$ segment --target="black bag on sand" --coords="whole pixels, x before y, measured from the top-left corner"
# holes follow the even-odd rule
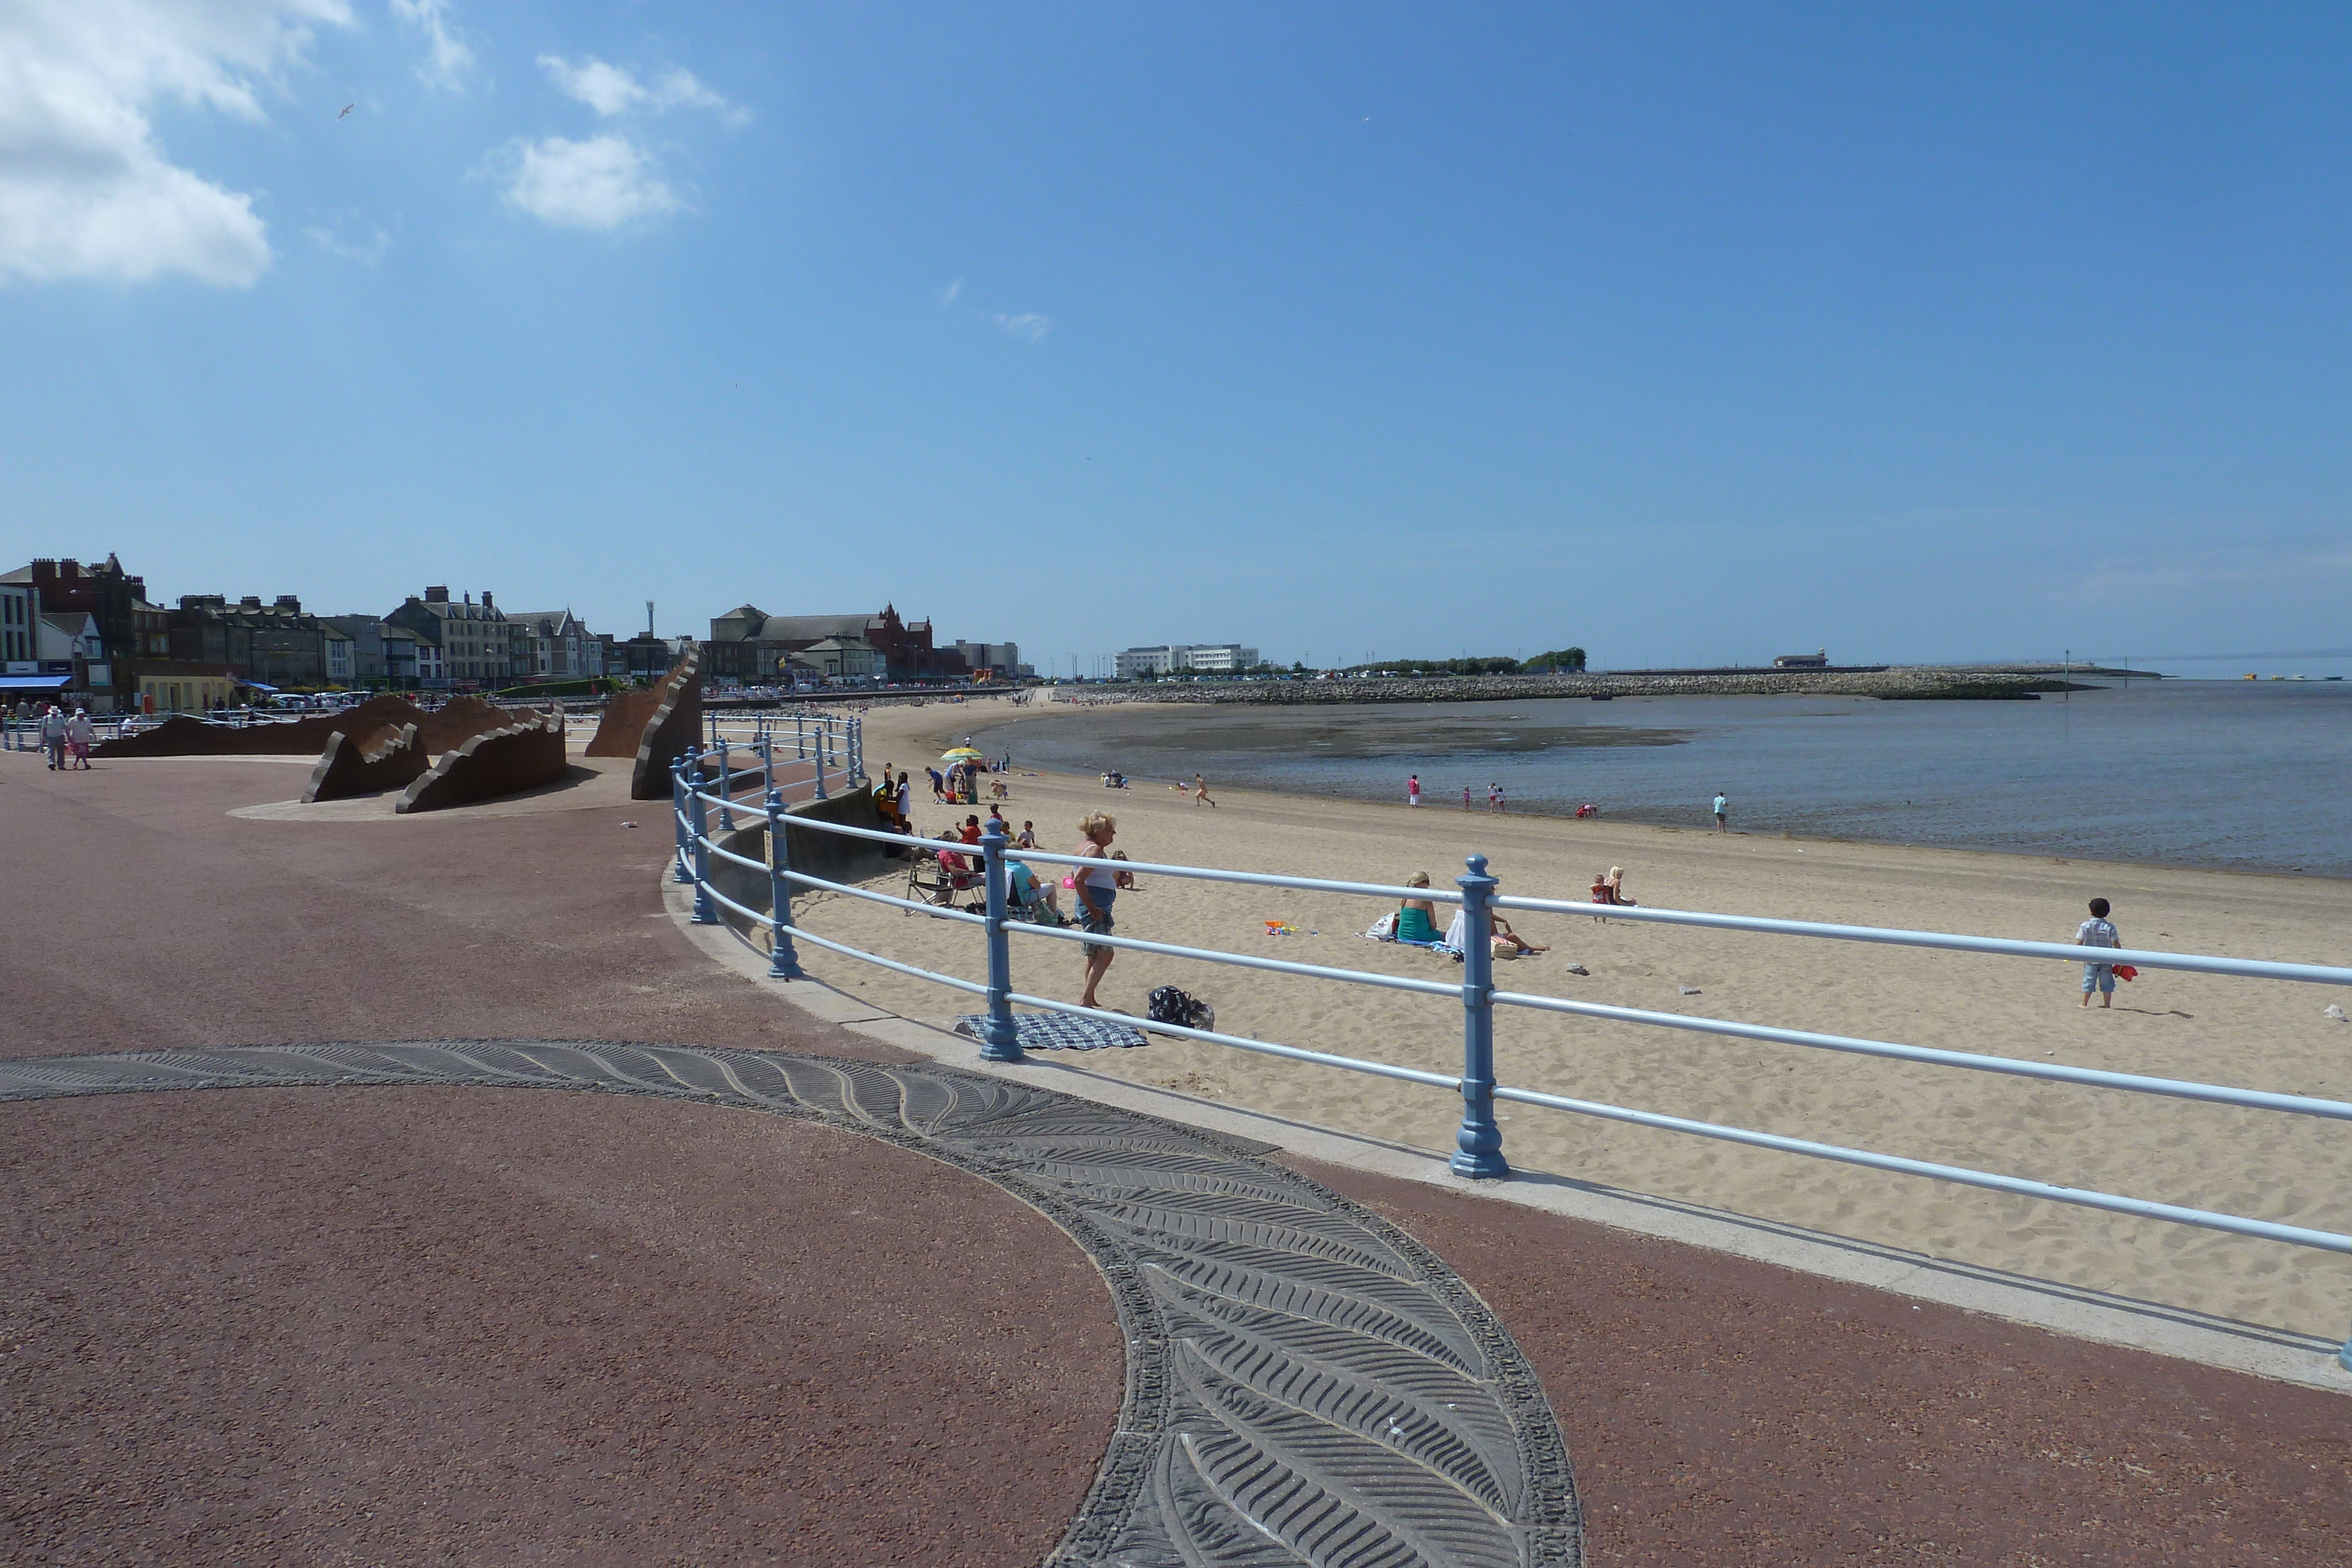
[[[1149,993],[1147,1016],[1150,1021],[1202,1030],[1213,1029],[1213,1009],[1173,986],[1160,986]]]

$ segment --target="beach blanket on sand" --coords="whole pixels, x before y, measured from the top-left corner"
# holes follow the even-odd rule
[[[1149,1041],[1139,1028],[1055,1013],[1015,1013],[1018,1043],[1024,1051],[1056,1050],[1090,1051],[1098,1049],[1143,1047]],[[967,1015],[957,1018],[956,1031],[976,1040],[984,1038],[985,1016]]]

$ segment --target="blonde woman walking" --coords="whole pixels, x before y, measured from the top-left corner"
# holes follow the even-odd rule
[[[1077,898],[1080,927],[1090,936],[1108,936],[1113,931],[1113,909],[1120,873],[1108,864],[1110,845],[1116,831],[1115,820],[1107,813],[1092,813],[1077,824],[1083,841],[1076,852],[1081,859],[1103,861],[1101,867],[1079,867],[1073,877],[1073,887]],[[1090,1009],[1099,1008],[1097,988],[1115,956],[1115,949],[1105,944],[1084,942],[1084,989],[1078,1005]]]

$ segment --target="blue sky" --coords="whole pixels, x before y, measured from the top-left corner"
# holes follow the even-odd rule
[[[382,611],[428,581],[578,610],[602,629],[691,632],[746,599],[779,613],[898,607],[1064,668],[1135,642],[1237,640],[1318,663],[1585,645],[1601,665],[1751,660],[1812,646],[1866,661],[2340,647],[2352,570],[2352,13],[2339,7],[1064,6],[501,5],[472,0],[8,0],[0,27],[0,554],[122,556],[158,592],[299,593],[313,608]]]

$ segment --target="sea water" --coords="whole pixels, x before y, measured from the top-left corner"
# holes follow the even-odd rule
[[[2337,876],[2352,876],[2352,681],[2139,681],[2028,701],[1912,701],[1812,697],[1650,697],[1265,708],[1244,705],[1156,706],[1056,721],[1050,712],[993,726],[977,744],[1039,768],[1084,773],[1116,768],[1154,788],[1201,772],[1214,785],[1402,803],[1409,774],[1420,775],[1424,810],[1460,810],[1465,785],[1478,811],[1498,784],[1513,810],[1565,815],[1591,801],[1606,819],[1710,828],[1712,797],[1726,793],[1736,831]]]

